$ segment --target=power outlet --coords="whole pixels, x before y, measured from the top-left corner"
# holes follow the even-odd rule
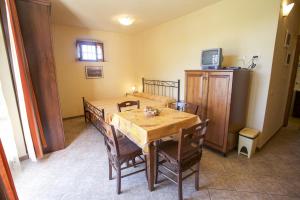
[[[246,63],[246,56],[240,56],[238,57],[237,57],[235,65],[243,67],[245,67]]]

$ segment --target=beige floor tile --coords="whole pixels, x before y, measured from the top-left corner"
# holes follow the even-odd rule
[[[211,174],[206,174],[206,177],[207,175],[209,181],[208,188],[218,189],[223,190],[235,190],[235,177],[233,176],[227,175],[224,173],[222,174],[215,175]]]
[[[300,198],[298,197],[283,196],[281,195],[271,195],[271,199],[274,200],[300,200]]]
[[[237,194],[237,192],[235,191],[223,190],[209,189],[209,192],[211,200],[234,200]]]
[[[243,192],[237,192],[235,197],[233,198],[236,200],[271,200],[271,196],[269,194],[259,193]]]

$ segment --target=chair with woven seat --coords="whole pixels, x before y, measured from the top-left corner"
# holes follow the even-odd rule
[[[124,108],[133,106],[137,106],[137,109],[141,108],[140,107],[140,101],[138,100],[136,101],[127,101],[120,103],[117,104],[118,108],[118,111],[121,112],[121,109]]]
[[[158,174],[162,175],[166,178],[178,185],[178,199],[182,200],[183,196],[182,191],[182,181],[186,178],[194,174],[195,174],[195,189],[199,191],[199,172],[200,162],[202,155],[202,149],[208,123],[208,120],[205,121],[185,129],[181,129],[178,141],[171,140],[158,143],[156,149],[157,156],[156,173],[156,177],[155,182],[157,183]],[[182,173],[190,169],[190,172],[183,178]],[[196,165],[196,169],[192,168]],[[176,177],[176,179],[173,178]]]
[[[197,115],[198,113],[198,108],[199,106],[195,104],[185,102],[179,101],[178,103],[177,101],[175,105],[177,110],[193,114]]]
[[[117,184],[117,194],[121,194],[121,178],[123,178],[140,172],[145,171],[146,167],[124,175],[120,174],[122,170],[127,169],[131,167],[134,167],[143,163],[145,163],[145,158],[142,157],[143,153],[141,148],[140,148],[126,137],[117,137],[116,130],[115,132],[114,126],[108,124],[102,120],[98,120],[101,127],[101,132],[103,132],[105,140],[105,144],[108,156],[109,166],[109,180],[112,180],[112,169],[116,170]],[[137,157],[141,160],[138,162],[133,162]],[[125,163],[128,165],[125,167],[121,167]],[[132,165],[127,164],[132,160]]]

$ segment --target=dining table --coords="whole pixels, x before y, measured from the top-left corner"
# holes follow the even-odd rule
[[[155,142],[170,137],[175,136],[179,133],[181,129],[190,127],[200,122],[200,118],[196,115],[184,112],[181,112],[174,109],[168,108],[159,108],[159,115],[153,116],[146,115],[144,109],[134,109],[126,111],[113,114],[111,124],[113,125],[127,137],[141,148],[146,156],[147,162],[148,188],[150,191],[154,191],[155,169],[156,162],[155,155]]]

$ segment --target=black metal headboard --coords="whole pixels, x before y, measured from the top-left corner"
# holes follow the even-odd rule
[[[150,80],[143,78],[142,77],[143,88],[143,92],[149,93],[155,95],[165,96],[176,99],[178,101],[180,101],[180,82],[179,78],[177,81],[170,81],[154,80]]]

